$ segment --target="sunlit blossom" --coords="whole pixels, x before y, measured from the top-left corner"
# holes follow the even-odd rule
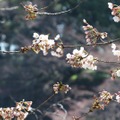
[[[117,5],[110,2],[108,2],[108,8],[110,8],[112,10],[111,13],[114,17],[113,18],[114,22],[119,22],[120,20],[120,6]]]
[[[28,2],[28,4],[24,4],[26,5],[22,4],[24,8],[27,13],[27,15],[25,17],[26,20],[31,20],[36,19],[38,11],[37,5],[36,4],[34,5],[33,6],[32,2]]]
[[[20,120],[25,120],[25,119],[28,115],[29,113],[32,109],[31,104],[32,106],[32,101],[21,101],[16,103],[16,107],[1,108],[0,109],[0,116],[5,120],[11,120],[15,118],[15,119]]]
[[[60,39],[60,35],[58,35],[60,34],[56,35],[55,40],[59,40]]]
[[[116,73],[117,77],[120,77],[120,69],[116,71]]]
[[[104,89],[101,93],[100,91],[100,97],[99,98],[100,102],[102,102],[106,105],[110,103],[110,102],[113,98],[114,95],[113,95],[109,92],[105,90]]]
[[[116,102],[120,103],[120,92],[119,90],[116,94],[115,92],[115,96]]]
[[[120,49],[119,51],[114,43],[112,43],[111,47],[113,50],[112,49],[113,55],[118,57],[118,61],[119,60],[120,54]]]
[[[85,35],[87,35],[85,37],[87,44],[94,44],[99,40],[105,39],[107,37],[107,33],[105,32],[102,33],[98,32],[98,30],[91,25],[84,19],[83,18],[83,22],[84,22],[86,26],[83,26],[83,30],[85,31]]]
[[[57,82],[57,83],[53,85],[53,89],[56,95],[57,94],[60,92],[67,93],[70,89],[71,91],[71,87],[68,86],[70,85],[59,83],[61,82]]]
[[[32,48],[36,53],[40,53],[38,52],[43,51],[43,54],[46,55],[48,54],[48,50],[54,48],[55,44],[55,41],[52,39],[48,39],[49,35],[40,34],[42,35],[40,35],[36,33],[34,33],[33,36],[35,39],[33,40],[33,44]]]
[[[76,68],[80,67],[86,69],[97,70],[97,66],[94,64],[96,64],[96,60],[95,59],[92,55],[90,55],[85,51],[83,47],[81,47],[80,50],[76,49],[74,49],[72,54],[68,53],[66,56],[67,63],[71,65],[72,67],[76,67]]]
[[[63,56],[64,50],[63,52],[63,48],[64,47],[60,46],[58,48],[57,47],[55,51],[51,51],[51,55],[56,57],[60,57],[59,58]]]
[[[113,7],[113,3],[109,2],[108,3],[108,8],[112,9]]]

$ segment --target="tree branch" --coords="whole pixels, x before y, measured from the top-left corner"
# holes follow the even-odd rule
[[[14,7],[4,8],[0,8],[0,11],[9,11],[14,10],[20,8],[17,6],[12,6]]]

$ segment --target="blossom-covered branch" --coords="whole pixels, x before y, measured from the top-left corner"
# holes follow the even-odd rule
[[[34,38],[31,45],[23,47],[21,47],[21,49],[17,51],[0,51],[2,53],[10,54],[13,53],[25,53],[32,50],[33,51],[37,54],[41,51],[42,51],[45,56],[50,52],[52,56],[59,57],[59,58],[63,56],[65,48],[69,48],[80,47],[80,51],[79,49],[74,49],[72,54],[68,53],[67,53],[66,57],[67,63],[71,65],[72,67],[88,69],[95,70],[97,70],[97,62],[100,62],[112,64],[120,64],[119,62],[112,61],[108,61],[102,60],[98,58],[97,58],[90,54],[82,47],[80,46],[95,46],[99,44],[103,45],[107,44],[111,44],[113,55],[117,56],[119,61],[120,54],[120,50],[118,50],[115,44],[111,42],[115,42],[119,40],[119,38],[111,41],[106,42],[96,43],[97,42],[97,38],[94,44],[80,45],[65,45],[60,37],[60,35],[56,35],[53,39],[49,38],[49,34],[47,35],[35,33],[34,32],[33,37]],[[89,37],[86,38],[88,39],[90,37],[91,33],[90,31],[89,33]],[[89,25],[85,26],[88,28]]]
[[[40,12],[36,4],[34,6],[31,1],[30,3],[29,1],[29,3],[25,5],[22,3],[21,3],[27,13],[28,13],[25,17],[26,20],[32,20],[36,19],[38,15],[51,15],[49,16],[54,15],[58,15],[70,12],[78,7],[79,7],[80,3],[78,4],[74,7],[70,9],[64,11],[52,13],[46,12]]]
[[[32,106],[31,108],[32,102],[33,101],[26,101],[22,100],[24,101],[16,102],[16,106],[15,107],[1,108],[0,109],[0,119],[8,120],[12,120],[13,118],[19,120],[25,120],[25,119],[29,114],[30,111],[32,111]]]
[[[117,103],[120,104],[120,91],[119,91],[116,93],[112,94],[109,92],[105,90],[104,90],[100,92],[99,91],[99,96],[98,97],[96,96],[92,97],[94,98],[94,100],[91,107],[90,108],[88,112],[83,114],[84,115],[78,116],[80,117],[73,116],[73,120],[82,120],[80,119],[86,116],[90,113],[95,111],[96,110],[104,110],[104,108],[108,106],[110,103],[111,101],[112,103],[112,101]]]

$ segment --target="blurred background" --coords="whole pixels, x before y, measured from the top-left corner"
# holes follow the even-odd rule
[[[72,120],[73,115],[79,116],[83,113],[88,112],[93,100],[93,95],[104,89],[113,93],[119,91],[120,82],[118,78],[114,81],[111,81],[110,77],[110,69],[117,67],[112,64],[108,64],[98,63],[98,71],[94,71],[72,68],[66,63],[65,58],[66,53],[70,52],[74,49],[65,49],[65,56],[59,59],[50,55],[45,56],[41,53],[37,54],[37,55],[33,52],[29,52],[26,54],[0,54],[0,107],[9,107],[15,105],[14,101],[28,100],[33,101],[33,107],[36,107],[50,96],[53,92],[52,87],[55,82],[61,81],[66,84],[68,84],[73,88],[67,95],[61,94],[57,95],[43,106],[42,105],[41,110],[45,113],[41,118],[38,112],[39,119],[48,120],[62,120],[61,116],[64,116],[64,112],[60,112],[59,108],[57,107],[54,108],[49,106],[56,103],[60,102],[68,113],[67,120]],[[50,38],[54,38],[58,34],[60,34],[64,44],[74,44],[76,45],[81,43],[85,44],[85,36],[82,27],[83,23],[82,20],[85,19],[92,25],[97,28],[101,32],[108,32],[109,38],[114,39],[120,37],[120,31],[119,33],[120,24],[113,21],[112,16],[107,4],[110,0],[31,0],[32,4],[37,4],[39,9],[49,5],[49,7],[40,11],[53,12],[57,12],[69,9],[75,6],[80,2],[79,7],[73,11],[68,13],[55,16],[50,16],[42,15],[38,16],[36,20],[25,21],[25,17],[26,13],[20,3],[26,3],[28,0],[0,0],[0,9],[9,7],[18,6],[18,9],[13,10],[9,11],[4,11],[0,10],[0,50],[11,50],[9,51],[19,50],[23,46],[31,45],[33,38],[33,33],[36,32],[40,34],[50,34]],[[112,103],[103,111],[96,111],[90,114],[81,120],[119,120],[120,116],[120,112],[119,111],[120,107],[117,103]],[[118,59],[112,55],[111,49],[110,45],[104,46],[93,47],[91,51],[91,54],[102,59],[114,61]],[[36,118],[31,114],[26,120],[33,120]],[[120,1],[116,0],[112,0],[113,3],[120,4]],[[90,50],[91,47],[86,47],[85,50]],[[119,46],[119,41],[117,45]]]

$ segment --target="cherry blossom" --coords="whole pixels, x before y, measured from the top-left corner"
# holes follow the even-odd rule
[[[87,44],[94,44],[100,39],[101,40],[106,38],[107,37],[107,33],[105,32],[102,33],[98,32],[98,30],[92,26],[84,19],[83,18],[83,22],[87,25],[85,26],[83,26],[83,30],[85,31],[86,37],[85,36]]]
[[[118,61],[119,60],[120,54],[120,50],[115,49],[117,48],[115,44],[113,43],[112,43],[111,47],[113,50],[112,49],[113,55],[118,57]]]
[[[105,104],[106,105],[112,100],[114,95],[113,95],[109,92],[105,90],[104,89],[101,93],[100,91],[100,95],[99,100]]]
[[[25,16],[26,20],[32,20],[36,18],[37,17],[38,9],[36,4],[34,5],[33,6],[32,2],[27,3],[29,4],[23,5],[22,3],[22,7],[23,6],[25,10],[28,14]]]
[[[108,3],[108,8],[113,9],[113,5],[114,7],[113,3],[109,2]]]
[[[0,109],[0,119],[1,117],[5,120],[13,120],[11,119],[16,118],[18,120],[25,120],[25,119],[28,115],[29,113],[32,109],[31,104],[32,106],[32,101],[21,101],[16,103],[16,107],[1,108]]]
[[[48,39],[49,35],[40,34],[42,35],[40,35],[36,33],[34,33],[33,36],[34,37],[33,44],[32,48],[34,52],[35,51],[37,54],[41,51],[43,51],[43,54],[46,55],[48,54],[48,50],[51,49],[53,49],[55,45],[55,43],[54,39]]]
[[[118,103],[120,103],[120,92],[119,90],[116,94],[115,92],[115,98]]]
[[[108,2],[108,8],[109,8],[113,11],[111,13],[114,17],[113,18],[114,22],[119,22],[120,20],[120,11],[119,13],[120,9],[120,6],[117,5],[110,2]]]
[[[60,92],[62,92],[67,93],[70,89],[71,91],[71,87],[68,86],[70,85],[59,83],[61,82],[57,82],[57,83],[53,85],[53,89],[56,95],[57,94]]]
[[[63,56],[64,50],[63,52],[63,48],[64,47],[60,46],[58,48],[57,47],[55,51],[51,51],[51,55],[56,57],[60,57],[59,58]]]
[[[117,77],[120,77],[120,69],[119,70],[118,69],[116,73]]]
[[[69,63],[72,67],[76,67],[76,68],[80,67],[86,69],[97,70],[97,66],[95,65],[96,61],[96,60],[93,56],[88,54],[84,49],[85,48],[81,47],[80,50],[76,49],[74,49],[72,54],[68,53],[66,56],[67,63]]]

